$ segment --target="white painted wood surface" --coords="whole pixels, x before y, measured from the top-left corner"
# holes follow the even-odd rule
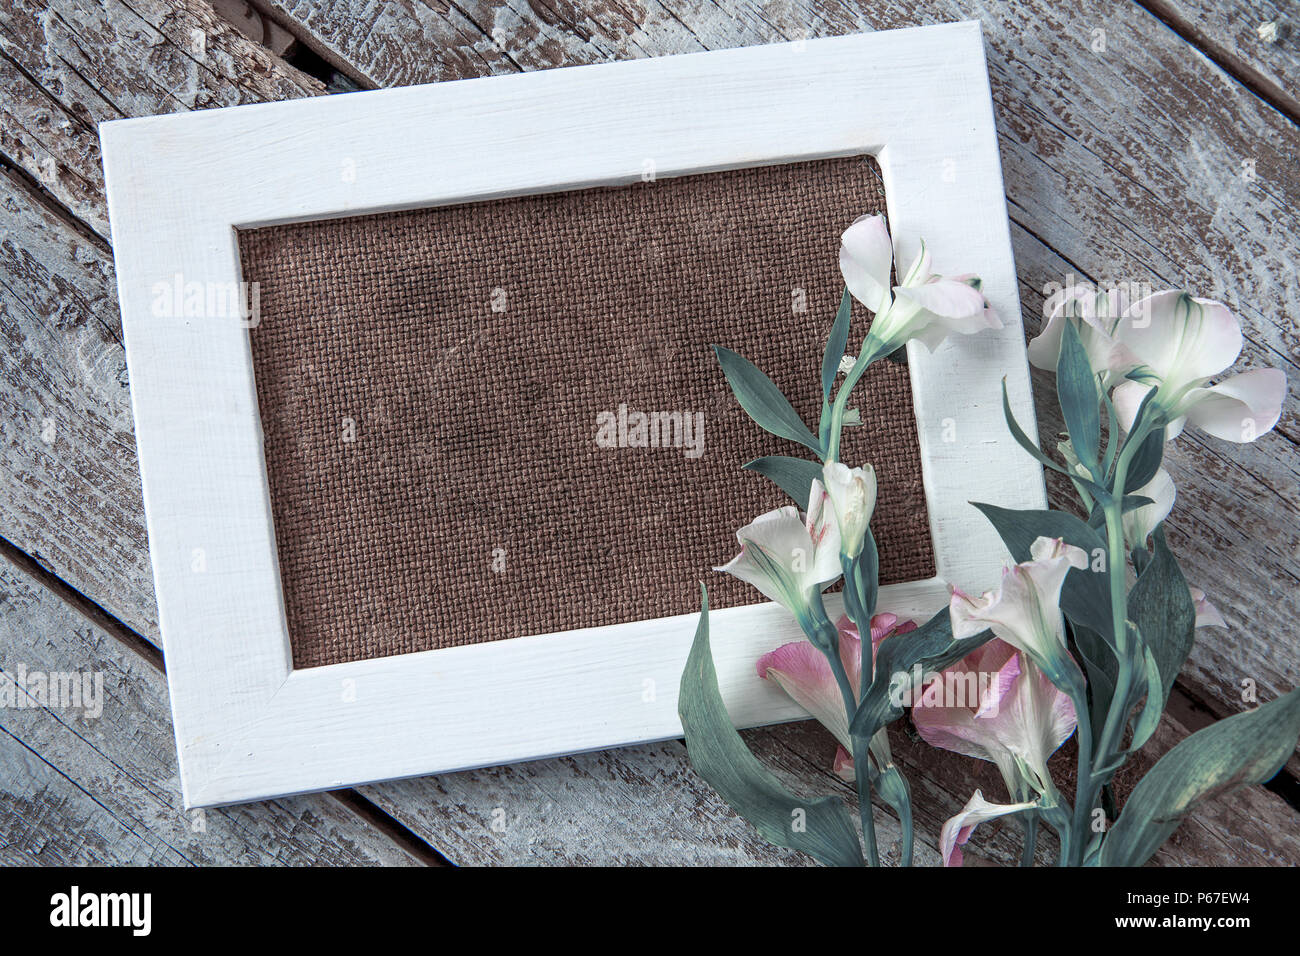
[[[247,333],[239,321],[154,314],[158,287],[176,280],[224,289],[240,279],[233,228],[632,181],[650,158],[660,176],[859,153],[876,154],[884,172],[891,222],[902,257],[927,238],[940,270],[978,272],[1005,329],[909,352],[925,482],[939,573],[938,579],[885,589],[882,606],[921,617],[944,603],[946,581],[972,590],[993,583],[1004,551],[970,499],[1029,508],[1045,501],[1040,471],[1011,441],[1002,419],[999,382],[1006,375],[1015,411],[1027,426],[1034,422],[994,125],[979,25],[970,23],[103,124],[101,136],[150,544],[186,799],[199,806],[677,736],[676,687],[694,626],[694,615],[294,671],[282,607]],[[783,611],[762,605],[719,612],[712,621],[720,684],[737,724],[744,726],[796,717],[799,711],[751,672],[756,655],[797,635]]]

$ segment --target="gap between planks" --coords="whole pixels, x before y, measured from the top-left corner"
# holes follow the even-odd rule
[[[161,650],[55,574],[32,556],[22,551],[5,538],[0,537],[0,557],[69,606],[88,621],[113,638],[126,650],[141,658],[161,674],[166,674]],[[335,801],[383,835],[396,846],[423,864],[433,866],[453,865],[436,849],[387,812],[352,788],[324,792],[324,797]]]
[[[0,537],[0,556],[152,667],[163,673],[162,655],[154,645],[8,541]],[[829,777],[814,757],[821,743],[819,730],[811,721],[794,725],[756,730],[750,733],[768,738],[769,758],[776,754],[782,775],[792,775],[801,783]],[[417,860],[429,865],[450,865],[450,861],[383,808],[354,789],[325,793]],[[1209,722],[1213,718],[1176,687],[1169,706],[1171,719],[1162,728],[1159,742],[1164,750],[1180,736]],[[932,774],[923,771],[926,756],[952,762],[953,756],[929,751],[914,741],[900,744],[899,757],[912,764],[918,793],[933,787]],[[1222,836],[1195,817],[1185,824],[1178,839],[1203,849],[1222,844]],[[981,860],[980,849],[998,847],[999,856],[1014,852],[1005,829],[987,834],[974,848],[973,863]],[[1300,789],[1284,770],[1268,788],[1286,798]],[[1045,833],[1040,844],[1039,865],[1049,865],[1055,843],[1051,833]],[[942,820],[928,808],[918,814],[918,824],[936,831]],[[988,778],[988,765],[962,766],[981,783],[980,771]],[[891,817],[883,817],[881,834],[890,835],[897,828]],[[843,797],[852,803],[854,798],[845,785],[834,782]],[[926,863],[934,853],[922,841],[918,846]],[[1053,761],[1059,773],[1068,761],[1068,754]],[[892,852],[892,841],[886,841],[886,855]],[[1141,762],[1149,766],[1155,758],[1148,756]],[[1220,848],[1219,853],[1233,854],[1230,848]],[[987,789],[992,779],[982,781]],[[1244,858],[1228,856],[1240,863]]]

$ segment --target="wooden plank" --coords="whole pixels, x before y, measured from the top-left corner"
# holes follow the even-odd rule
[[[1290,265],[1300,253],[1300,184],[1293,175],[1297,127],[1187,45],[1145,9],[1121,0],[1090,4],[1086,10],[1039,0],[1020,0],[993,8],[962,2],[928,3],[922,21],[981,17],[988,41],[1010,208],[1016,239],[1027,327],[1037,329],[1045,285],[1073,275],[1084,280],[1150,283],[1155,288],[1179,285],[1221,298],[1239,312],[1245,328],[1244,366],[1279,366],[1290,372],[1291,394],[1276,432],[1249,446],[1230,445],[1193,432],[1170,447],[1168,466],[1181,495],[1169,533],[1190,580],[1206,589],[1231,623],[1230,640],[1218,631],[1199,643],[1184,673],[1183,684],[1223,716],[1240,708],[1243,681],[1267,699],[1300,683],[1300,638],[1291,626],[1300,571],[1300,434],[1295,415],[1300,341],[1289,319],[1300,307]],[[276,0],[276,7],[375,83],[395,85],[908,25],[918,20],[914,3],[699,5],[663,1],[630,15],[607,3],[556,4],[469,2],[448,7],[406,0],[400,20],[372,5],[312,0]],[[1038,399],[1048,427],[1055,416],[1051,379],[1039,376]],[[1215,103],[1215,110],[1189,113],[1189,104]]]
[[[1283,0],[1141,0],[1142,4],[1270,103],[1300,123],[1300,99],[1297,95],[1296,79],[1300,74],[1300,28],[1294,3]]]
[[[630,837],[601,841],[634,806],[668,805],[688,836],[674,839],[675,853],[690,835],[720,843],[733,863],[783,860],[783,855],[765,847],[698,782],[682,760],[680,745],[666,743],[647,756],[635,750],[549,761],[535,783],[491,801],[481,797],[526,771],[509,768],[368,788],[367,793],[461,860],[530,861],[550,852],[552,860],[575,856],[592,847],[588,857],[606,862],[639,859],[619,848],[638,845]],[[86,584],[81,588],[148,635],[155,632],[134,465],[129,446],[118,443],[106,465],[97,450],[81,454],[70,444],[52,456],[33,444],[40,433],[18,428],[5,437],[6,468],[4,521],[23,528],[28,546],[61,572]],[[121,358],[110,333],[117,323],[110,282],[98,278],[107,257],[67,222],[32,204],[7,195],[6,209],[21,209],[26,222],[0,240],[7,283],[11,262],[30,264],[51,249],[66,263],[53,270],[17,269],[26,302],[70,300],[73,328],[104,317],[106,340],[95,345],[94,336],[50,336],[51,341],[25,353],[6,342],[5,395],[24,407],[98,408],[96,421],[112,421],[127,408],[120,381],[117,395],[110,386],[113,354]],[[752,736],[763,759],[812,786],[830,751],[810,762],[801,733],[820,734],[804,725],[761,731]],[[914,787],[934,818],[920,823],[924,832],[937,833],[937,820],[963,803],[973,777],[944,767],[932,773],[911,766]],[[117,532],[101,535],[110,545],[118,535],[138,538],[136,546],[120,544],[97,562],[110,567],[96,572],[91,554],[102,527],[99,512],[114,506],[124,496],[123,515],[135,508],[134,529],[125,517]],[[522,821],[502,846],[487,845],[481,826],[497,805],[520,808],[506,817]],[[81,486],[92,498],[86,506],[67,485],[78,470],[96,463],[110,474],[95,473]],[[523,826],[523,813],[541,794],[553,795],[556,810]],[[29,516],[11,523],[13,500],[25,501]],[[73,546],[66,528],[76,526],[91,545]],[[1031,235],[1022,229],[1017,232],[1017,253],[1023,256]],[[1054,269],[1062,261],[1049,249],[1040,258]],[[75,394],[86,385],[85,369],[102,371],[90,377],[89,396]],[[1017,844],[1010,838],[1004,846],[1008,858]],[[929,797],[948,793],[949,805]],[[30,333],[35,320],[29,316],[24,331]],[[586,811],[589,806],[599,807],[606,816]],[[708,821],[697,831],[695,817]],[[81,256],[90,266],[75,268]]]
[[[15,566],[0,557],[0,680],[23,706],[0,707],[0,865],[166,864],[311,865],[412,865],[419,861],[369,822],[330,795],[315,795],[218,810],[186,812],[182,807],[164,674]],[[102,696],[77,698],[80,707],[41,706],[32,682],[38,675],[69,674],[102,688]]]
[[[132,628],[157,643],[156,614],[135,455],[127,375],[121,344],[111,257],[106,245],[73,228],[54,212],[33,202],[25,186],[8,173],[0,176],[0,201],[7,212],[0,236],[0,311],[4,316],[0,374],[7,386],[0,394],[4,422],[0,452],[5,479],[0,485],[3,535]]]
[[[0,0],[0,150],[102,236],[108,235],[96,123],[107,120],[305,96],[324,92],[322,83],[289,66],[243,35],[205,4],[162,0],[106,0],[102,4],[71,0]]]

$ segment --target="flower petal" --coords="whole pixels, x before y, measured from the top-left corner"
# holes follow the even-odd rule
[[[1070,317],[1077,317],[1082,321],[1081,338],[1094,372],[1127,371],[1113,368],[1123,364],[1129,353],[1112,338],[1109,331],[1117,318],[1114,314],[1118,297],[1112,293],[1098,293],[1090,286],[1070,286],[1054,294],[1047,304],[1048,318],[1039,335],[1030,342],[1027,350],[1030,361],[1037,368],[1055,372],[1059,359],[1060,345],[1064,327]]]
[[[1163,381],[1177,388],[1222,372],[1235,361],[1241,350],[1242,338],[1239,322],[1227,307],[1214,300],[1193,297],[1179,290],[1166,290],[1154,294],[1133,304],[1117,326],[1115,336]]]
[[[949,606],[954,638],[973,637],[987,627],[999,638],[1028,653],[1031,658],[1042,663],[1058,660],[1064,652],[1064,636],[1059,605],[1060,588],[1071,568],[1087,568],[1088,556],[1083,549],[1066,544],[1062,540],[1039,537],[1030,547],[1031,560],[1005,569],[1000,588],[973,599],[954,588]]]
[[[900,278],[902,286],[913,286],[920,285],[929,281],[932,275],[931,266],[932,259],[926,241],[922,238],[916,255],[907,269]]]
[[[835,513],[841,541],[841,551],[850,557],[857,557],[864,545],[865,538],[877,499],[877,477],[871,465],[852,469],[840,462],[833,461],[825,464],[823,471],[823,481]]]
[[[736,533],[743,549],[730,563],[713,570],[729,573],[751,584],[767,597],[796,613],[800,585],[799,576],[790,569],[796,560],[813,561],[815,550],[805,525],[792,505],[764,513]],[[757,561],[750,548],[760,548],[771,560],[767,562]]]
[[[874,313],[880,313],[890,305],[889,287],[893,263],[892,243],[883,216],[860,217],[842,235],[839,260],[842,274],[851,295]]]
[[[1208,388],[1196,389],[1189,393],[1184,403],[1189,422],[1216,437],[1239,443],[1252,441],[1271,430],[1278,423],[1286,393],[1286,375],[1279,369],[1267,368],[1248,371],[1228,378]]]
[[[773,680],[797,703],[829,730],[842,745],[850,746],[848,722],[842,694],[825,655],[806,641],[797,641],[783,645],[759,658],[756,669],[760,678]],[[840,657],[851,684],[856,699],[859,692],[861,668],[861,641],[847,616],[842,616],[837,625]]]
[[[1195,628],[1214,626],[1227,628],[1227,623],[1215,606],[1210,602],[1203,591],[1195,587],[1189,588],[1196,612]]]
[[[973,831],[978,825],[998,817],[1034,808],[1038,805],[1033,802],[1004,805],[994,804],[984,799],[981,791],[977,789],[972,797],[961,811],[945,823],[941,831],[940,848],[944,866],[961,866],[963,861],[961,846],[967,843]]]
[[[964,282],[945,278],[937,278],[921,285],[896,287],[895,292],[899,297],[913,302],[923,310],[941,320],[946,327],[959,332],[974,332],[990,326],[984,316],[985,302],[983,295],[972,286]]]
[[[839,527],[829,495],[821,481],[814,479],[810,491],[806,525],[807,536],[813,547],[812,554],[800,556],[794,570],[801,572],[805,586],[821,588],[836,580],[842,573],[842,564],[840,559],[841,543]]]
[[[1122,382],[1116,386],[1112,394],[1112,399],[1116,412],[1117,420],[1123,430],[1130,431],[1142,402],[1152,386],[1130,380]],[[1166,442],[1174,440],[1181,434],[1186,420],[1185,416],[1180,415],[1166,426],[1165,438]]]
[[[828,729],[840,744],[846,747],[851,746],[848,720],[842,696],[825,655],[806,641],[797,641],[783,645],[759,658],[757,665],[758,675],[762,678],[774,681],[801,707]]]
[[[833,762],[832,770],[841,779],[849,783],[853,783],[857,780],[854,762],[848,751],[842,745],[837,747]]]
[[[1163,468],[1159,468],[1151,480],[1145,485],[1132,491],[1131,494],[1151,498],[1154,503],[1136,508],[1124,514],[1122,520],[1125,537],[1130,548],[1137,546],[1145,547],[1148,539],[1158,524],[1165,520],[1171,510],[1176,498],[1176,488],[1169,475]]]

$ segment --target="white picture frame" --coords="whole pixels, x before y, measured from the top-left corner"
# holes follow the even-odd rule
[[[901,255],[910,256],[923,235],[943,266],[979,273],[1004,329],[951,339],[933,354],[914,344],[908,354],[938,577],[882,588],[881,607],[921,619],[946,603],[948,582],[973,590],[994,585],[1005,551],[971,499],[1015,507],[1044,507],[1042,469],[1015,445],[1003,421],[999,382],[1005,375],[1013,411],[1032,434],[1034,419],[996,134],[980,26],[971,22],[104,123],[100,129],[143,492],[184,796],[188,807],[208,806],[678,737],[677,690],[697,614],[294,670],[286,625],[246,323],[158,314],[156,288],[179,277],[221,289],[241,279],[235,229],[635,181],[650,158],[659,177],[856,154],[874,154],[883,170],[890,223]],[[770,603],[713,612],[712,641],[721,691],[737,726],[801,718],[801,710],[754,671],[759,654],[801,635],[787,613]]]

